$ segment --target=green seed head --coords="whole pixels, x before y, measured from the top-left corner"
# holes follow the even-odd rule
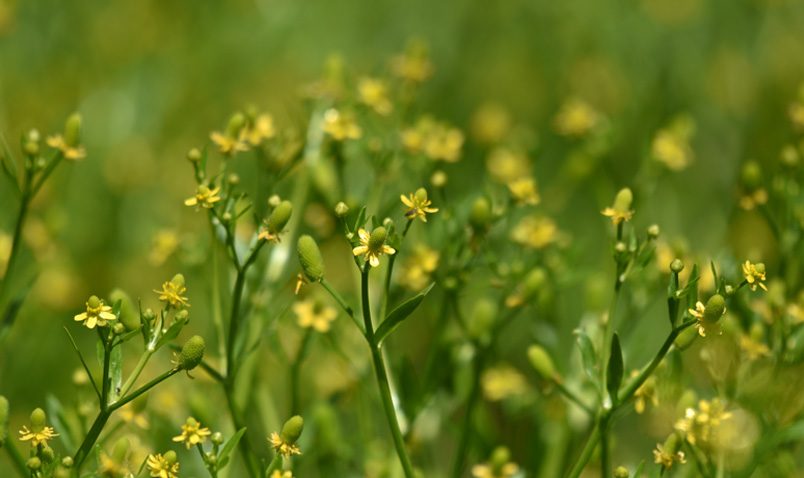
[[[42,465],[41,459],[35,456],[30,458],[27,460],[26,465],[30,470],[35,471],[40,469]]]
[[[239,136],[240,132],[246,123],[246,117],[241,113],[237,111],[230,119],[227,126],[226,133],[230,138],[236,138]]]
[[[224,440],[222,433],[218,432],[216,432],[211,435],[211,439],[212,443],[216,445],[220,445],[223,444]]]
[[[287,420],[283,426],[281,433],[281,437],[284,442],[291,444],[295,444],[298,440],[302,433],[304,424],[304,419],[300,416],[296,415]]]
[[[335,213],[337,217],[341,218],[345,217],[348,213],[349,212],[349,208],[347,204],[341,201],[337,203],[334,209]]]
[[[79,113],[74,113],[69,116],[65,123],[64,140],[67,145],[71,147],[79,146],[81,138],[82,119]]]
[[[74,462],[72,457],[68,456],[67,456],[62,459],[62,466],[67,467],[65,468],[70,468],[73,466]]]
[[[177,455],[174,450],[170,450],[163,454],[163,457],[168,464],[171,465],[177,462]]]
[[[277,205],[271,213],[267,221],[267,229],[272,234],[276,234],[282,231],[282,230],[290,219],[292,212],[292,204],[290,201],[284,200]]]
[[[425,188],[419,188],[415,191],[414,196],[417,201],[422,202],[426,201],[428,198],[428,194]]]
[[[100,307],[101,305],[101,301],[97,296],[93,295],[87,300],[87,306],[94,309]]]
[[[677,258],[671,262],[670,266],[670,270],[675,273],[677,274],[681,272],[684,268],[684,262]]]
[[[183,370],[191,370],[200,364],[203,358],[205,350],[205,342],[203,338],[196,335],[186,341],[181,350],[179,361],[179,367]]]
[[[625,212],[630,211],[633,199],[633,194],[630,188],[622,188],[616,195],[614,200],[613,209],[619,212]]]
[[[301,266],[305,275],[310,281],[317,282],[324,276],[324,262],[319,248],[315,240],[310,235],[302,235],[299,239],[297,245],[297,249]]]
[[[536,345],[531,345],[527,352],[529,361],[536,371],[540,374],[542,378],[549,380],[553,378],[556,374],[553,362],[550,356],[543,347]]]
[[[387,237],[387,231],[385,227],[380,226],[376,228],[371,232],[370,237],[368,242],[368,246],[369,250],[375,251],[380,249],[383,245]]]
[[[33,428],[38,430],[45,426],[46,420],[46,415],[45,411],[40,408],[35,408],[32,412],[30,416],[30,420]]]
[[[664,451],[670,454],[674,454],[680,449],[681,443],[677,434],[673,431],[667,438],[663,445]]]
[[[174,275],[170,282],[175,286],[178,288],[186,286],[185,285],[185,279],[183,275],[184,274],[179,273],[179,274]]]
[[[484,196],[476,199],[472,206],[469,218],[470,224],[475,231],[481,231],[486,229],[491,221],[492,217],[491,206],[488,200]]]
[[[724,298],[720,294],[716,294],[709,298],[706,304],[704,314],[704,320],[710,323],[716,323],[723,315],[725,313],[726,307]]]
[[[629,478],[630,474],[628,469],[626,467],[622,466],[618,466],[614,471],[614,478]]]
[[[110,293],[109,298],[111,303],[115,304],[120,300],[120,321],[125,326],[126,330],[130,331],[137,330],[141,326],[139,314],[134,305],[131,299],[127,293],[121,289],[117,288]]]

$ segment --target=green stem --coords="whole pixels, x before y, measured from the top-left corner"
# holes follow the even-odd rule
[[[276,453],[274,457],[266,469],[265,474],[265,478],[270,478],[270,475],[273,471],[281,469],[282,463],[282,458],[280,454]]]
[[[124,397],[129,391],[139,377],[148,361],[155,351],[149,347],[148,347],[139,360],[137,364],[129,377],[126,381],[121,388],[119,395]]]
[[[485,361],[486,350],[482,349],[478,351],[475,359],[473,375],[470,392],[467,402],[457,450],[453,465],[453,478],[461,478],[469,447],[469,443],[472,433],[472,424],[473,412],[477,401],[480,395],[480,380],[482,371]]]
[[[8,437],[6,442],[2,446],[2,448],[5,448],[14,466],[19,474],[24,477],[29,476],[30,471],[27,467],[25,460],[10,437]]]
[[[591,458],[599,440],[600,436],[599,424],[597,421],[594,427],[580,456],[568,475],[568,478],[578,478]]]
[[[389,261],[384,281],[384,293],[382,299],[379,317],[384,320],[387,310],[387,306],[390,294],[390,286],[394,265],[397,257],[399,256],[401,248],[401,240],[395,253],[389,257]],[[404,240],[413,222],[413,219],[408,219],[402,234],[402,241]]]
[[[600,440],[601,450],[600,454],[601,462],[601,476],[604,478],[610,478],[612,469],[610,459],[609,427],[610,419],[609,411],[604,411],[601,415],[599,421]]]
[[[371,317],[369,294],[369,278],[370,264],[366,263],[363,267],[361,285],[362,306],[366,337],[369,344],[383,408],[392,434],[395,447],[406,478],[414,478],[414,469],[407,453],[393,402],[385,364],[381,353],[374,336],[374,329]]]
[[[232,304],[230,314],[230,323],[227,344],[226,376],[228,381],[234,382],[236,371],[236,366],[234,360],[236,341],[240,324],[240,308],[245,281],[245,273],[242,269],[238,269],[232,296]]]
[[[30,191],[30,179],[26,173],[26,178],[22,193],[20,206],[16,221],[12,238],[12,245],[6,266],[5,272],[0,288],[0,301],[4,298],[7,286],[11,282],[11,278],[21,246],[21,238],[22,232],[29,208],[31,198]]]
[[[587,405],[573,392],[566,387],[560,380],[560,378],[554,378],[553,383],[559,391],[561,393],[569,400],[577,405],[589,415],[594,417],[595,411],[591,407]]]
[[[356,316],[353,309],[346,302],[343,298],[332,286],[326,279],[322,278],[319,282],[329,294],[334,299],[353,321],[361,332],[365,335],[366,331],[364,326]]]
[[[109,375],[111,360],[111,347],[106,338],[102,337],[104,350],[104,360],[103,367],[101,401],[100,406],[101,410],[105,410],[108,405],[109,395],[109,391],[111,384],[111,379]]]
[[[301,366],[307,354],[308,346],[312,337],[313,329],[310,327],[306,328],[297,353],[295,358],[291,366],[291,416],[293,415],[300,414],[300,392],[299,387]]]
[[[238,443],[248,474],[252,478],[258,478],[258,466],[251,448],[246,433]],[[233,383],[227,380],[224,384],[224,392],[231,417],[235,430],[240,430],[245,426],[236,405],[234,397]]]

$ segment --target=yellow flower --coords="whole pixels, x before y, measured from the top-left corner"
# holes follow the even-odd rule
[[[483,373],[481,380],[484,396],[490,401],[500,401],[516,395],[521,395],[528,390],[527,384],[522,374],[513,367],[506,365],[502,365],[490,368]]]
[[[361,78],[358,84],[358,93],[361,102],[372,108],[377,113],[384,116],[390,114],[393,108],[392,104],[388,97],[387,85],[384,81],[374,78],[367,78]]]
[[[175,252],[179,245],[179,238],[175,231],[171,230],[161,230],[156,233],[152,240],[152,247],[148,256],[149,263],[154,266],[159,266],[165,263],[170,256]]]
[[[293,455],[300,455],[301,451],[299,447],[294,443],[290,443],[283,440],[279,433],[273,432],[270,437],[269,441],[276,452],[285,457],[289,457]]]
[[[706,337],[707,333],[715,331],[719,334],[723,334],[716,322],[721,317],[712,317],[713,321],[709,319],[706,314],[706,306],[701,301],[697,301],[696,304],[695,309],[689,308],[688,312],[691,316],[696,318],[697,320],[695,327],[701,337]]]
[[[762,263],[753,264],[747,260],[742,264],[742,271],[746,282],[753,292],[756,290],[757,286],[766,291],[768,290],[764,282],[766,280],[765,265]]]
[[[391,61],[391,69],[394,75],[405,80],[415,83],[421,83],[432,75],[433,67],[428,57],[427,45],[420,41],[413,41],[408,46],[405,52],[395,57]]]
[[[739,204],[742,209],[749,211],[759,206],[766,204],[768,200],[768,194],[766,189],[762,188],[758,188],[753,191],[747,192],[739,198]]]
[[[724,404],[717,398],[710,401],[701,400],[697,409],[688,408],[685,413],[685,417],[676,423],[675,428],[684,433],[687,441],[693,445],[697,445],[703,448],[707,448],[716,443],[722,422],[731,418],[733,414],[725,410]]]
[[[337,318],[337,310],[328,306],[321,307],[311,301],[306,300],[295,302],[292,307],[297,317],[297,322],[300,327],[307,328],[311,327],[318,332],[325,333],[329,331],[331,326],[331,322]]]
[[[409,152],[414,154],[423,153],[432,160],[440,160],[448,162],[456,162],[460,159],[460,155],[464,140],[464,135],[460,130],[442,122],[438,122],[426,115],[418,119],[414,126],[404,129],[401,133],[402,144]]]
[[[423,244],[417,244],[412,248],[412,253],[406,261],[400,272],[400,284],[411,290],[417,291],[422,289],[430,283],[431,279],[431,275],[437,268],[439,261],[439,253]]]
[[[770,351],[768,346],[760,341],[756,340],[749,335],[742,335],[740,338],[740,348],[746,355],[749,360],[753,361],[763,357],[770,357]]]
[[[673,121],[669,126],[660,130],[654,138],[651,147],[651,156],[657,161],[663,164],[670,170],[679,171],[685,169],[691,162],[693,158],[693,152],[690,145],[690,140],[694,132],[695,126],[694,121],[690,118],[686,116],[680,116]]]
[[[510,478],[519,472],[519,466],[510,461],[510,451],[505,447],[497,447],[492,453],[491,457],[487,463],[475,465],[472,469],[472,476],[475,478]]]
[[[796,101],[790,105],[788,112],[789,117],[794,127],[800,131],[804,131],[804,101]],[[801,88],[804,90],[804,87]]]
[[[87,328],[92,329],[97,326],[102,327],[107,325],[107,322],[115,320],[118,318],[112,313],[112,307],[105,305],[103,301],[96,296],[92,295],[86,302],[86,311],[74,316],[74,320],[82,322]]]
[[[537,205],[540,201],[540,197],[537,190],[535,181],[532,178],[524,177],[512,181],[508,183],[508,188],[517,204],[524,205]]]
[[[108,455],[105,451],[101,451],[99,454],[98,476],[114,478],[120,477],[122,478],[132,476],[129,470],[124,464],[120,463],[113,457]]]
[[[261,114],[247,124],[241,132],[240,139],[254,146],[261,144],[264,140],[272,138],[276,135],[276,131],[274,125],[272,116],[268,114]]]
[[[86,157],[86,152],[84,147],[80,144],[70,145],[67,143],[62,135],[54,135],[48,137],[46,141],[48,145],[52,148],[59,150],[65,159],[74,160],[79,160]]]
[[[599,114],[586,102],[577,98],[573,98],[566,101],[561,107],[554,120],[554,125],[557,132],[562,135],[577,137],[583,136],[590,132],[593,128],[599,124],[600,120]]]
[[[274,470],[271,475],[270,478],[293,478],[293,473],[289,470],[279,471],[281,470]]]
[[[535,249],[541,249],[557,240],[559,232],[558,227],[552,219],[546,216],[536,215],[531,215],[523,218],[511,231],[511,239],[515,242],[524,246]]]
[[[323,131],[332,137],[335,141],[343,141],[347,139],[359,139],[362,135],[362,130],[351,115],[346,115],[333,108],[329,108],[324,114],[324,118]]]
[[[404,215],[410,220],[413,220],[419,217],[423,222],[427,222],[426,214],[431,214],[437,212],[438,208],[430,207],[432,203],[428,198],[427,191],[423,188],[418,188],[415,193],[411,193],[407,196],[401,194],[400,198],[403,204],[408,208]]]
[[[193,446],[204,443],[207,437],[211,435],[211,433],[209,429],[205,427],[201,427],[200,423],[192,417],[188,417],[184,425],[181,426],[181,434],[171,439],[175,442],[184,442],[188,450]]]
[[[365,255],[364,259],[373,267],[377,267],[380,262],[380,256],[384,254],[393,255],[397,251],[384,243],[386,238],[387,233],[384,227],[377,227],[370,235],[365,229],[361,228],[358,231],[360,245],[353,248],[353,254],[356,256]]]
[[[175,458],[175,453],[169,452],[164,455],[161,454],[149,455],[147,459],[147,465],[151,477],[158,478],[174,478],[178,477],[179,469],[179,464]]]
[[[58,435],[53,428],[48,426],[34,427],[35,428],[40,428],[36,431],[30,430],[24,425],[19,431],[21,441],[31,441],[31,445],[34,447],[47,444],[47,442]]]
[[[162,290],[154,290],[155,293],[159,294],[159,300],[165,302],[170,306],[177,308],[189,307],[188,298],[181,295],[187,291],[185,284],[184,277],[182,274],[176,274],[171,280],[162,284]]]
[[[655,376],[650,376],[636,391],[634,394],[635,400],[634,407],[637,414],[641,414],[645,411],[647,403],[650,402],[655,408],[659,403],[658,396],[656,392]],[[631,374],[632,378],[639,375],[639,370],[633,370]]]
[[[685,464],[686,462],[685,455],[682,450],[672,453],[666,450],[662,444],[657,444],[655,449],[653,451],[655,464],[660,464],[665,469],[670,469],[674,463]]]
[[[238,152],[244,152],[249,150],[248,146],[244,141],[242,131],[235,136],[228,133],[222,133],[217,131],[210,133],[210,138],[217,146],[220,153],[229,156],[233,155]]]
[[[187,206],[203,207],[208,209],[213,207],[215,203],[221,200],[220,194],[220,187],[216,187],[212,189],[205,185],[198,185],[196,194],[192,197],[185,200],[184,203]]]

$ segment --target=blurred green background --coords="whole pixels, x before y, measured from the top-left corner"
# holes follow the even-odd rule
[[[693,252],[715,257],[731,246],[736,255],[773,255],[768,232],[753,215],[737,211],[739,165],[750,158],[770,165],[791,136],[785,113],[804,75],[804,3],[796,0],[715,0],[421,1],[234,0],[225,2],[178,0],[108,1],[0,0],[0,132],[15,151],[21,134],[34,126],[44,132],[59,131],[65,117],[74,110],[83,113],[87,160],[61,166],[35,205],[29,242],[42,273],[9,339],[0,350],[0,390],[15,407],[15,424],[50,393],[70,400],[73,370],[78,366],[62,329],[90,293],[120,286],[143,296],[175,272],[176,265],[152,266],[147,261],[155,232],[165,229],[181,231],[183,242],[193,243],[191,231],[205,231],[199,218],[180,205],[194,188],[184,154],[191,147],[205,144],[209,131],[222,128],[230,112],[252,103],[273,114],[280,126],[302,124],[307,114],[300,96],[306,86],[322,74],[324,64],[334,53],[341,56],[349,72],[384,74],[390,57],[402,50],[412,37],[427,42],[436,72],[423,87],[416,106],[469,132],[474,111],[489,100],[503,106],[528,131],[545,208],[574,239],[575,260],[589,270],[607,270],[609,257],[600,242],[605,230],[599,212],[620,185],[635,185],[639,224],[659,223],[668,238],[686,237]],[[555,113],[568,97],[582,97],[612,121],[611,151],[587,173],[595,178],[569,191],[552,191],[550,181],[566,167],[568,146],[551,131]],[[647,174],[642,167],[655,132],[681,113],[695,118],[694,160],[689,168],[678,174]],[[484,153],[469,142],[462,162],[450,172],[456,192],[472,191],[471,177],[483,169]],[[589,285],[577,282],[558,299],[569,303],[558,334],[567,345],[582,311],[573,301]],[[0,187],[0,231],[11,232],[17,201],[4,182]],[[191,300],[206,294],[191,284]],[[635,357],[648,357],[649,350],[636,351]],[[7,473],[2,457],[0,475]]]

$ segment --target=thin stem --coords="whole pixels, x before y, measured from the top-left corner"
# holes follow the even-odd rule
[[[2,446],[2,448],[5,448],[13,464],[17,471],[21,476],[25,477],[29,476],[30,471],[27,467],[25,460],[17,448],[13,440],[9,437],[6,442]]]
[[[104,427],[110,416],[111,412],[107,410],[103,409],[99,413],[89,430],[78,450],[73,458],[74,462],[74,468],[76,476],[79,475],[81,466],[87,457]]]
[[[24,182],[19,210],[15,224],[11,249],[6,266],[4,277],[0,286],[0,299],[3,299],[7,287],[11,280],[12,273],[16,263],[21,246],[21,237],[23,228],[27,215],[32,197],[30,190],[30,176],[26,173],[26,178]]]
[[[281,469],[282,465],[282,456],[277,452],[274,457],[266,469],[265,474],[266,478],[269,478],[271,473],[276,470]]]
[[[610,478],[611,476],[610,448],[609,433],[608,435],[610,419],[609,411],[604,411],[601,415],[599,421],[600,440],[601,450],[600,454],[601,464],[601,476],[604,478]]]
[[[244,423],[236,406],[234,396],[233,383],[227,380],[224,384],[224,391],[229,410],[235,430],[239,430],[244,428]],[[246,435],[244,435],[238,444],[248,473],[251,478],[257,478],[258,474],[258,466],[256,462]]]
[[[137,364],[129,377],[123,385],[119,394],[121,396],[125,396],[134,384],[140,375],[148,361],[155,351],[148,347],[140,358]]]
[[[568,478],[578,478],[591,458],[596,447],[600,437],[599,422],[596,422],[594,427],[581,454],[568,475]]]
[[[569,400],[577,405],[589,415],[594,416],[595,412],[592,408],[583,402],[575,393],[570,390],[561,382],[559,378],[554,378],[553,383],[559,391],[561,393]]]
[[[297,353],[295,358],[291,366],[291,370],[290,374],[291,378],[291,415],[295,415],[300,413],[300,392],[299,387],[301,366],[307,354],[308,346],[312,337],[313,329],[309,327],[306,328]]]
[[[366,263],[362,271],[361,289],[363,316],[366,330],[366,337],[370,347],[376,376],[384,411],[392,434],[395,447],[406,478],[414,478],[414,472],[413,465],[408,457],[392,398],[384,360],[375,339],[370,307],[368,282],[369,278],[370,264]]]
[[[109,395],[109,390],[111,386],[111,378],[109,377],[109,373],[111,361],[111,350],[112,348],[104,336],[102,337],[104,350],[104,361],[103,366],[101,399],[100,407],[102,411],[106,409],[108,405]]]
[[[319,282],[329,294],[334,299],[353,321],[361,332],[365,335],[366,331],[364,326],[356,316],[351,306],[349,306],[343,298],[332,286],[326,279],[322,278]]]
[[[390,294],[390,286],[394,265],[397,257],[400,255],[401,245],[401,241],[396,250],[396,253],[390,256],[384,282],[384,293],[382,299],[379,317],[384,320],[387,310],[387,306]],[[413,222],[413,219],[408,219],[402,234],[402,240],[404,240]]]
[[[473,377],[469,396],[467,400],[466,407],[457,450],[453,465],[453,478],[461,478],[469,447],[469,441],[472,434],[472,424],[473,412],[477,401],[480,395],[480,379],[485,359],[486,350],[480,350],[476,356],[474,366]]]

